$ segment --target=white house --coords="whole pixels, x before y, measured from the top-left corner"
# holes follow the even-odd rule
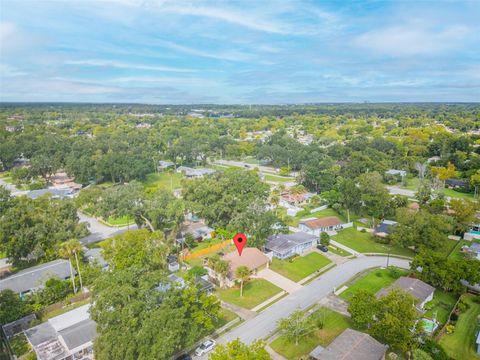
[[[391,169],[385,172],[388,175],[400,175],[401,177],[405,177],[407,173],[403,170]]]
[[[317,245],[318,237],[304,232],[297,232],[292,234],[278,234],[269,236],[266,244],[264,249],[268,252],[272,252],[273,256],[279,259],[285,259],[295,255],[301,255]]]
[[[323,232],[328,232],[338,230],[342,228],[343,223],[338,217],[334,216],[328,216],[330,217],[308,219],[300,221],[299,228],[304,232],[312,235],[319,236]]]

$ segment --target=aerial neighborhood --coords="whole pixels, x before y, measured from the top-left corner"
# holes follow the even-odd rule
[[[152,107],[147,126],[138,127],[135,116],[125,116],[122,127],[106,129],[101,137],[89,132],[92,124],[87,119],[69,134],[39,132],[48,124],[15,117],[20,108],[4,107],[0,119],[5,125],[21,123],[16,131],[6,133],[4,140],[10,143],[8,157],[1,154],[0,294],[4,353],[12,357],[47,360],[70,359],[121,359],[154,358],[159,359],[218,358],[228,345],[252,353],[252,358],[319,359],[385,359],[430,357],[434,359],[475,358],[478,353],[480,272],[480,249],[478,192],[480,155],[477,138],[455,131],[443,133],[434,116],[412,129],[425,134],[426,146],[401,171],[388,165],[397,163],[395,149],[387,156],[384,149],[411,148],[409,131],[397,133],[395,141],[386,136],[331,139],[331,147],[318,146],[315,134],[307,145],[291,135],[293,131],[309,132],[301,116],[291,115],[265,117],[266,137],[239,137],[238,129],[256,129],[256,121],[238,109],[221,152],[215,147],[222,135],[211,130],[216,120],[171,114],[172,119],[183,118],[184,128],[169,122]],[[161,140],[172,126],[184,144],[176,149],[173,141],[160,146],[155,164],[140,155],[155,135]],[[73,105],[57,107],[64,122],[81,109]],[[469,161],[460,166],[453,154],[461,143]],[[91,110],[99,116],[111,116],[123,110],[99,107]],[[240,253],[233,238],[243,232],[247,240]],[[40,105],[27,110],[40,118],[49,109]],[[111,168],[95,165],[113,155]],[[64,145],[51,149],[48,138],[53,137]],[[123,137],[133,144],[127,147],[112,140]],[[462,185],[446,180],[471,178]],[[460,107],[449,111],[468,114],[468,109]],[[90,149],[76,152],[87,139]],[[116,150],[102,152],[105,142]],[[193,146],[203,136],[202,148]],[[427,144],[442,141],[442,148]],[[376,167],[367,156],[378,158]],[[373,129],[382,123],[371,120]],[[288,146],[289,152],[278,151]]]

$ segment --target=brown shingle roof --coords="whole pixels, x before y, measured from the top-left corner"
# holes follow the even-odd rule
[[[410,293],[414,297],[420,301],[420,303],[424,302],[435,290],[435,288],[428,284],[418,279],[411,278],[407,277],[399,277],[393,284],[386,288],[382,288],[376,295],[378,297],[386,295],[394,288],[399,288]]]
[[[238,267],[242,266],[246,266],[252,271],[267,264],[269,260],[267,256],[257,248],[244,248],[241,257],[236,250],[223,256],[223,260],[229,261],[230,265],[230,270],[227,276],[231,279],[235,278],[235,272]]]
[[[325,227],[334,226],[342,224],[341,220],[338,217],[334,216],[331,216],[322,218],[303,221],[300,222],[313,230]]]

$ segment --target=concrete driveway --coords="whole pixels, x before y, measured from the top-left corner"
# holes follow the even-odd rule
[[[308,284],[277,302],[262,312],[254,318],[245,322],[231,331],[217,339],[217,342],[225,344],[238,338],[246,344],[250,344],[255,340],[267,337],[275,332],[278,320],[287,317],[294,311],[298,309],[304,310],[322,299],[334,291],[334,289],[340,286],[358,273],[369,268],[386,266],[387,257],[379,256],[366,257],[368,256],[352,260],[333,268]],[[390,265],[403,268],[409,268],[409,261],[395,258],[390,258]]]
[[[285,277],[270,269],[264,269],[259,271],[256,277],[262,278],[272,283],[287,292],[290,293],[296,292],[302,288],[302,285],[299,284]]]

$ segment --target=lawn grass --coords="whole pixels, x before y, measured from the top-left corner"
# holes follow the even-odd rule
[[[26,337],[24,333],[22,332],[9,340],[10,345],[15,356],[19,358],[23,355],[27,354],[31,349],[31,348]]]
[[[163,189],[172,190],[181,187],[181,180],[184,176],[180,173],[172,172],[162,172],[158,173],[152,173],[147,175],[145,180],[142,181],[142,183],[145,187],[146,190],[152,190]]]
[[[3,259],[7,257],[6,253],[2,251],[0,251],[0,259]]]
[[[111,226],[125,226],[134,224],[135,222],[130,216],[126,215],[126,216],[119,217],[115,218],[116,217],[110,217],[105,221],[106,225]]]
[[[352,255],[352,254],[342,249],[338,248],[333,245],[329,245],[328,247],[329,251],[337,255],[345,257]]]
[[[221,307],[219,311],[218,318],[214,321],[214,325],[216,329],[220,328],[231,321],[238,317],[238,315],[237,315],[231,311],[228,310]]]
[[[397,279],[402,276],[406,276],[408,272],[404,270],[396,268],[390,268],[386,269],[377,269],[372,271],[361,277],[357,280],[346,290],[340,294],[340,297],[348,301],[356,292],[362,290],[372,294],[376,294],[380,289],[388,287],[391,284]]]
[[[475,296],[471,295],[464,295],[466,301],[469,305],[469,309],[461,314],[455,326],[455,329],[453,333],[444,335],[440,340],[440,345],[444,348],[448,355],[455,359],[462,359],[479,360],[480,356],[476,354],[475,341],[475,336],[478,329],[478,325],[477,319],[480,314],[480,304],[473,301]]]
[[[315,252],[313,252],[305,256],[298,256],[294,258],[285,260],[280,260],[274,257],[271,266],[270,264],[270,269],[288,278],[293,281],[297,282],[303,279],[318,270],[332,262],[329,259]]]
[[[358,231],[354,228],[348,228],[339,231],[337,235],[332,236],[331,239],[361,253],[389,253],[395,255],[410,256],[411,258],[414,254],[412,250],[386,244],[382,244],[375,241],[373,235],[367,232]]]
[[[277,294],[281,291],[281,289],[268,281],[261,279],[253,279],[244,284],[243,295],[244,296],[240,297],[240,286],[235,286],[228,289],[220,289],[216,292],[219,298],[224,301],[247,309],[251,309]]]
[[[425,309],[428,311],[423,315],[428,318],[432,318],[435,316],[438,322],[443,325],[448,321],[448,317],[454,306],[458,298],[455,294],[449,293],[436,289],[433,298],[430,302],[425,305]]]
[[[293,182],[295,181],[295,178],[287,177],[283,177],[272,175],[271,175],[264,173],[265,179],[265,181],[278,182],[280,183]]]
[[[320,345],[324,347],[331,343],[331,342],[347,328],[352,326],[350,319],[345,316],[326,308],[322,308],[313,314],[318,316],[320,312],[324,312],[325,316],[325,323],[323,329],[318,329],[304,337],[299,342],[297,346],[294,341],[294,340],[283,335],[279,337],[270,344],[273,350],[288,359],[291,360],[297,359],[310,353],[316,346]]]
[[[326,208],[328,209],[321,210],[313,213],[301,215],[301,219],[305,219],[314,217],[315,218],[321,218],[334,216],[337,217],[344,222],[346,222],[346,219],[340,214],[333,209],[331,208]]]
[[[474,199],[474,195],[471,193],[464,193],[458,192],[452,189],[446,188],[441,191],[445,194],[445,196],[454,198],[467,199],[473,200]]]
[[[458,241],[456,245],[454,250],[450,253],[449,258],[456,260],[461,260],[465,259],[467,254],[462,252],[461,253],[461,249],[464,245],[469,246],[473,243],[480,243],[480,240],[466,241],[468,240],[460,240],[462,241]]]

